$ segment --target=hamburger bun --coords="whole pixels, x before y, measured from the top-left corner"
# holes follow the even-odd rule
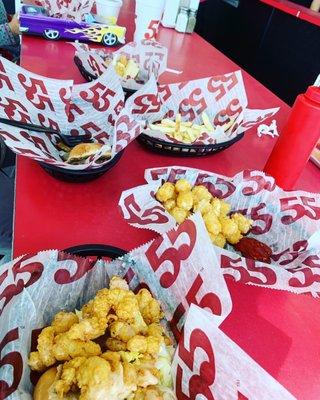
[[[56,367],[52,367],[42,374],[35,387],[33,395],[33,400],[49,400],[49,390],[55,380],[57,372],[57,368]]]

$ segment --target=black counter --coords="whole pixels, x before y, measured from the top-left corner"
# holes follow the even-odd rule
[[[200,6],[196,31],[217,48],[269,88],[291,106],[298,94],[304,92],[309,85],[313,84],[320,71],[320,27],[314,25],[254,0],[240,0],[237,8],[221,0],[208,0]],[[301,4],[306,2],[302,0],[296,2]]]

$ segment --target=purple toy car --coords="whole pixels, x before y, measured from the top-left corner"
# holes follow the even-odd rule
[[[20,12],[20,28],[21,32],[36,35],[40,35],[50,40],[57,40],[61,38],[69,40],[76,40],[88,42],[96,42],[101,43],[106,46],[114,46],[120,43],[124,45],[125,41],[126,28],[115,25],[107,25],[93,22],[91,23],[82,22],[78,23],[72,20],[61,19],[50,17],[44,7],[29,5],[23,5]]]

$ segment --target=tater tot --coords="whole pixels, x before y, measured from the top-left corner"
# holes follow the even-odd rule
[[[180,179],[176,182],[175,187],[175,189],[178,193],[191,191],[192,186],[191,185],[186,179]]]
[[[159,188],[156,194],[156,199],[162,203],[172,198],[174,198],[175,193],[175,189],[174,184],[170,183],[171,182],[166,182]]]
[[[166,210],[170,211],[171,210],[176,206],[176,201],[174,199],[170,199],[166,201],[163,204]]]
[[[238,231],[238,227],[236,223],[228,217],[220,217],[219,220],[221,224],[221,228],[222,234],[226,237],[230,236],[234,234]]]
[[[191,210],[193,205],[193,197],[191,191],[187,192],[180,192],[177,198],[177,205],[178,207],[187,211]]]
[[[222,235],[224,234],[219,233],[218,235],[214,235],[209,232],[209,235],[212,243],[217,246],[222,248],[224,247],[226,243],[226,238]]]
[[[220,200],[220,214],[224,216],[225,216],[229,213],[231,209],[231,205],[223,200]]]
[[[204,199],[202,200],[201,200],[196,204],[193,207],[193,211],[196,212],[198,211],[203,215],[211,211],[212,211],[212,207],[209,201],[205,199]]]
[[[250,229],[252,225],[253,221],[247,218],[243,215],[239,213],[236,213],[231,216],[232,220],[237,224],[239,231],[243,234],[247,234]]]
[[[188,211],[187,211],[183,209],[178,207],[174,207],[171,211],[170,209],[170,213],[175,219],[179,224],[183,222],[187,218],[189,214]]]
[[[231,235],[226,236],[227,241],[231,244],[235,244],[239,242],[241,240],[243,236],[238,229],[236,232]]]
[[[211,201],[212,211],[213,211],[215,215],[219,216],[221,212],[221,200],[217,198],[213,198]]]
[[[215,214],[211,212],[208,213],[203,216],[203,217],[207,230],[214,235],[218,235],[221,231],[221,224],[219,221],[219,220]]]
[[[193,188],[192,191],[194,203],[196,204],[203,199],[211,201],[212,196],[206,187],[202,185],[198,185]]]

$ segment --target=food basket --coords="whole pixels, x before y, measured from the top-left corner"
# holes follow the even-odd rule
[[[80,58],[76,55],[75,54],[74,59],[75,65],[78,67],[79,71],[84,79],[89,82],[96,80],[98,77],[95,75],[91,73],[84,67],[82,62]],[[135,90],[123,87],[123,89],[126,98],[130,97],[134,92],[135,94]]]
[[[66,253],[77,256],[82,257],[95,257],[99,259],[104,258],[114,259],[122,256],[126,254],[126,251],[117,247],[107,245],[97,244],[87,244],[83,245],[75,246],[62,250]]]
[[[189,145],[181,143],[173,143],[162,140],[142,133],[136,140],[145,147],[157,153],[179,156],[185,157],[204,156],[220,152],[228,148],[243,138],[244,134],[243,132],[230,140],[222,143],[210,144]]]
[[[83,183],[91,181],[96,179],[100,177],[113,168],[120,160],[124,152],[124,150],[115,155],[111,161],[105,164],[100,167],[91,169],[83,170],[69,170],[53,165],[41,162],[39,164],[46,172],[56,179],[68,182],[77,183]]]

